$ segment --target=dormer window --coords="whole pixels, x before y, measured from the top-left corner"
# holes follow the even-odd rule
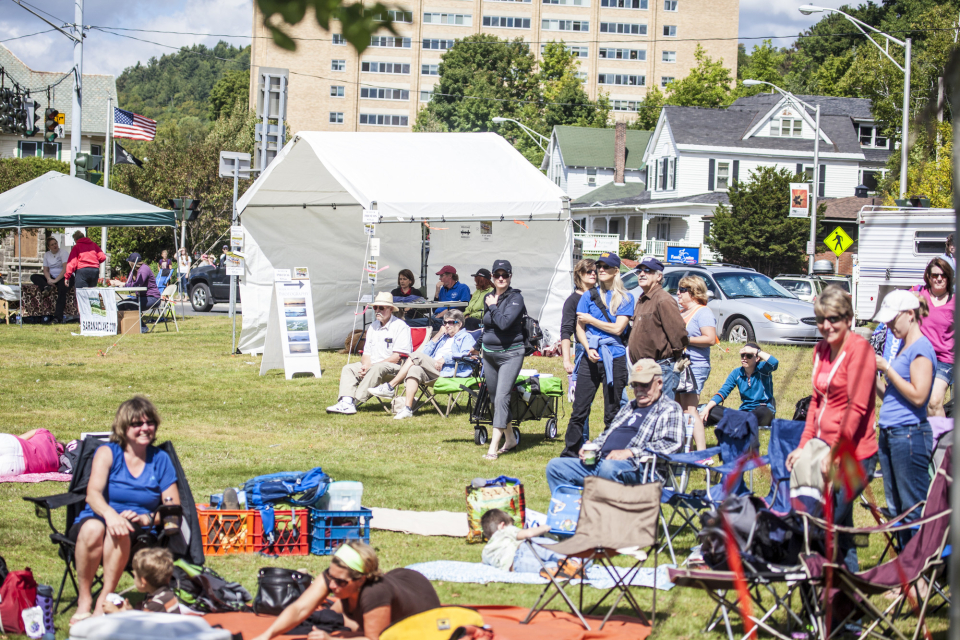
[[[887,138],[881,135],[879,127],[872,125],[859,124],[859,137],[861,147],[872,148],[879,148],[884,149],[888,148],[888,142]]]
[[[589,186],[595,186],[597,179],[597,169],[594,167],[590,168],[587,168],[587,182]]]
[[[803,128],[803,119],[782,118],[778,121],[774,119],[771,124],[770,134],[773,136],[792,137],[801,137]]]

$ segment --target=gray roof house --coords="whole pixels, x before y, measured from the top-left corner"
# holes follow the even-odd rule
[[[648,174],[647,189],[634,196],[620,197],[601,188],[576,197],[571,206],[574,219],[590,232],[602,233],[618,229],[622,239],[639,240],[646,252],[663,257],[667,246],[702,247],[701,256],[711,257],[702,241],[709,232],[709,221],[718,203],[728,203],[726,189],[761,166],[782,167],[812,179],[815,121],[813,113],[791,99],[777,94],[761,94],[737,100],[726,109],[665,106],[643,155],[643,164]],[[817,196],[824,199],[850,197],[861,183],[874,190],[890,153],[890,144],[870,115],[870,100],[814,96],[798,96],[801,101],[820,107],[820,176]]]
[[[50,105],[65,115],[64,136],[53,143],[44,143],[41,135],[26,139],[15,135],[0,134],[0,157],[15,157],[38,156],[70,161],[69,133],[72,125],[72,100],[73,82],[69,68],[55,72],[34,71],[4,46],[0,44],[0,67],[21,86],[32,89],[31,96],[39,101],[41,106],[40,115]],[[113,98],[113,106],[119,106],[117,100],[116,79],[113,75],[83,74],[83,110],[81,150],[101,154],[104,146],[108,120],[108,98]],[[62,80],[60,84],[50,90],[50,100],[49,105],[45,88]]]

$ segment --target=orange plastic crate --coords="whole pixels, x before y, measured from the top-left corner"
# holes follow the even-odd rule
[[[197,505],[197,510],[201,531],[204,554],[208,556],[218,556],[254,552],[254,515],[259,519],[259,515],[256,511],[248,510],[224,510],[210,509],[209,505]]]
[[[273,544],[269,544],[264,535],[261,516],[259,511],[254,511],[253,540],[253,551],[282,556],[301,555],[308,555],[310,547],[308,509],[284,509],[276,508],[274,512],[275,523]]]

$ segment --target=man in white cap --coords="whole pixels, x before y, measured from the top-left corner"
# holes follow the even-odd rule
[[[641,458],[651,452],[665,454],[677,452],[682,448],[683,432],[682,411],[680,405],[663,394],[663,373],[660,365],[652,359],[641,359],[633,365],[629,380],[636,399],[624,405],[610,425],[600,436],[580,449],[579,458],[563,457],[550,460],[546,468],[547,480],[552,494],[559,485],[583,486],[585,476],[595,476],[625,484],[641,484],[643,472]],[[594,456],[596,461],[588,465]]]
[[[393,378],[400,369],[400,360],[412,354],[413,350],[409,325],[393,315],[393,311],[398,309],[390,292],[380,292],[371,305],[377,317],[367,330],[364,347],[364,352],[359,362],[346,365],[341,371],[338,403],[325,409],[329,413],[356,414],[356,405],[365,401],[371,397],[369,389]]]

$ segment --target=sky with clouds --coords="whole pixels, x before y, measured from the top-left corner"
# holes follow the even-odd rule
[[[136,40],[95,29],[88,31],[84,49],[84,72],[118,74],[125,68],[190,44],[201,43],[211,46],[222,39],[238,46],[248,45],[252,26],[252,0],[85,0],[83,24],[98,27],[233,35],[242,37],[224,37],[220,35],[180,35],[168,33],[114,32],[141,39]],[[39,71],[67,71],[73,63],[72,42],[56,31],[16,39],[12,39],[52,28],[10,0],[0,0],[0,41],[32,68]],[[796,8],[805,2],[793,0],[740,0],[740,21],[739,34],[749,49],[760,41],[747,39],[765,36],[791,36],[773,41],[776,46],[789,46],[796,34],[818,21],[819,15],[803,16]],[[22,0],[58,25],[73,21],[74,3],[70,0]],[[818,0],[822,6],[839,7],[843,0]]]

